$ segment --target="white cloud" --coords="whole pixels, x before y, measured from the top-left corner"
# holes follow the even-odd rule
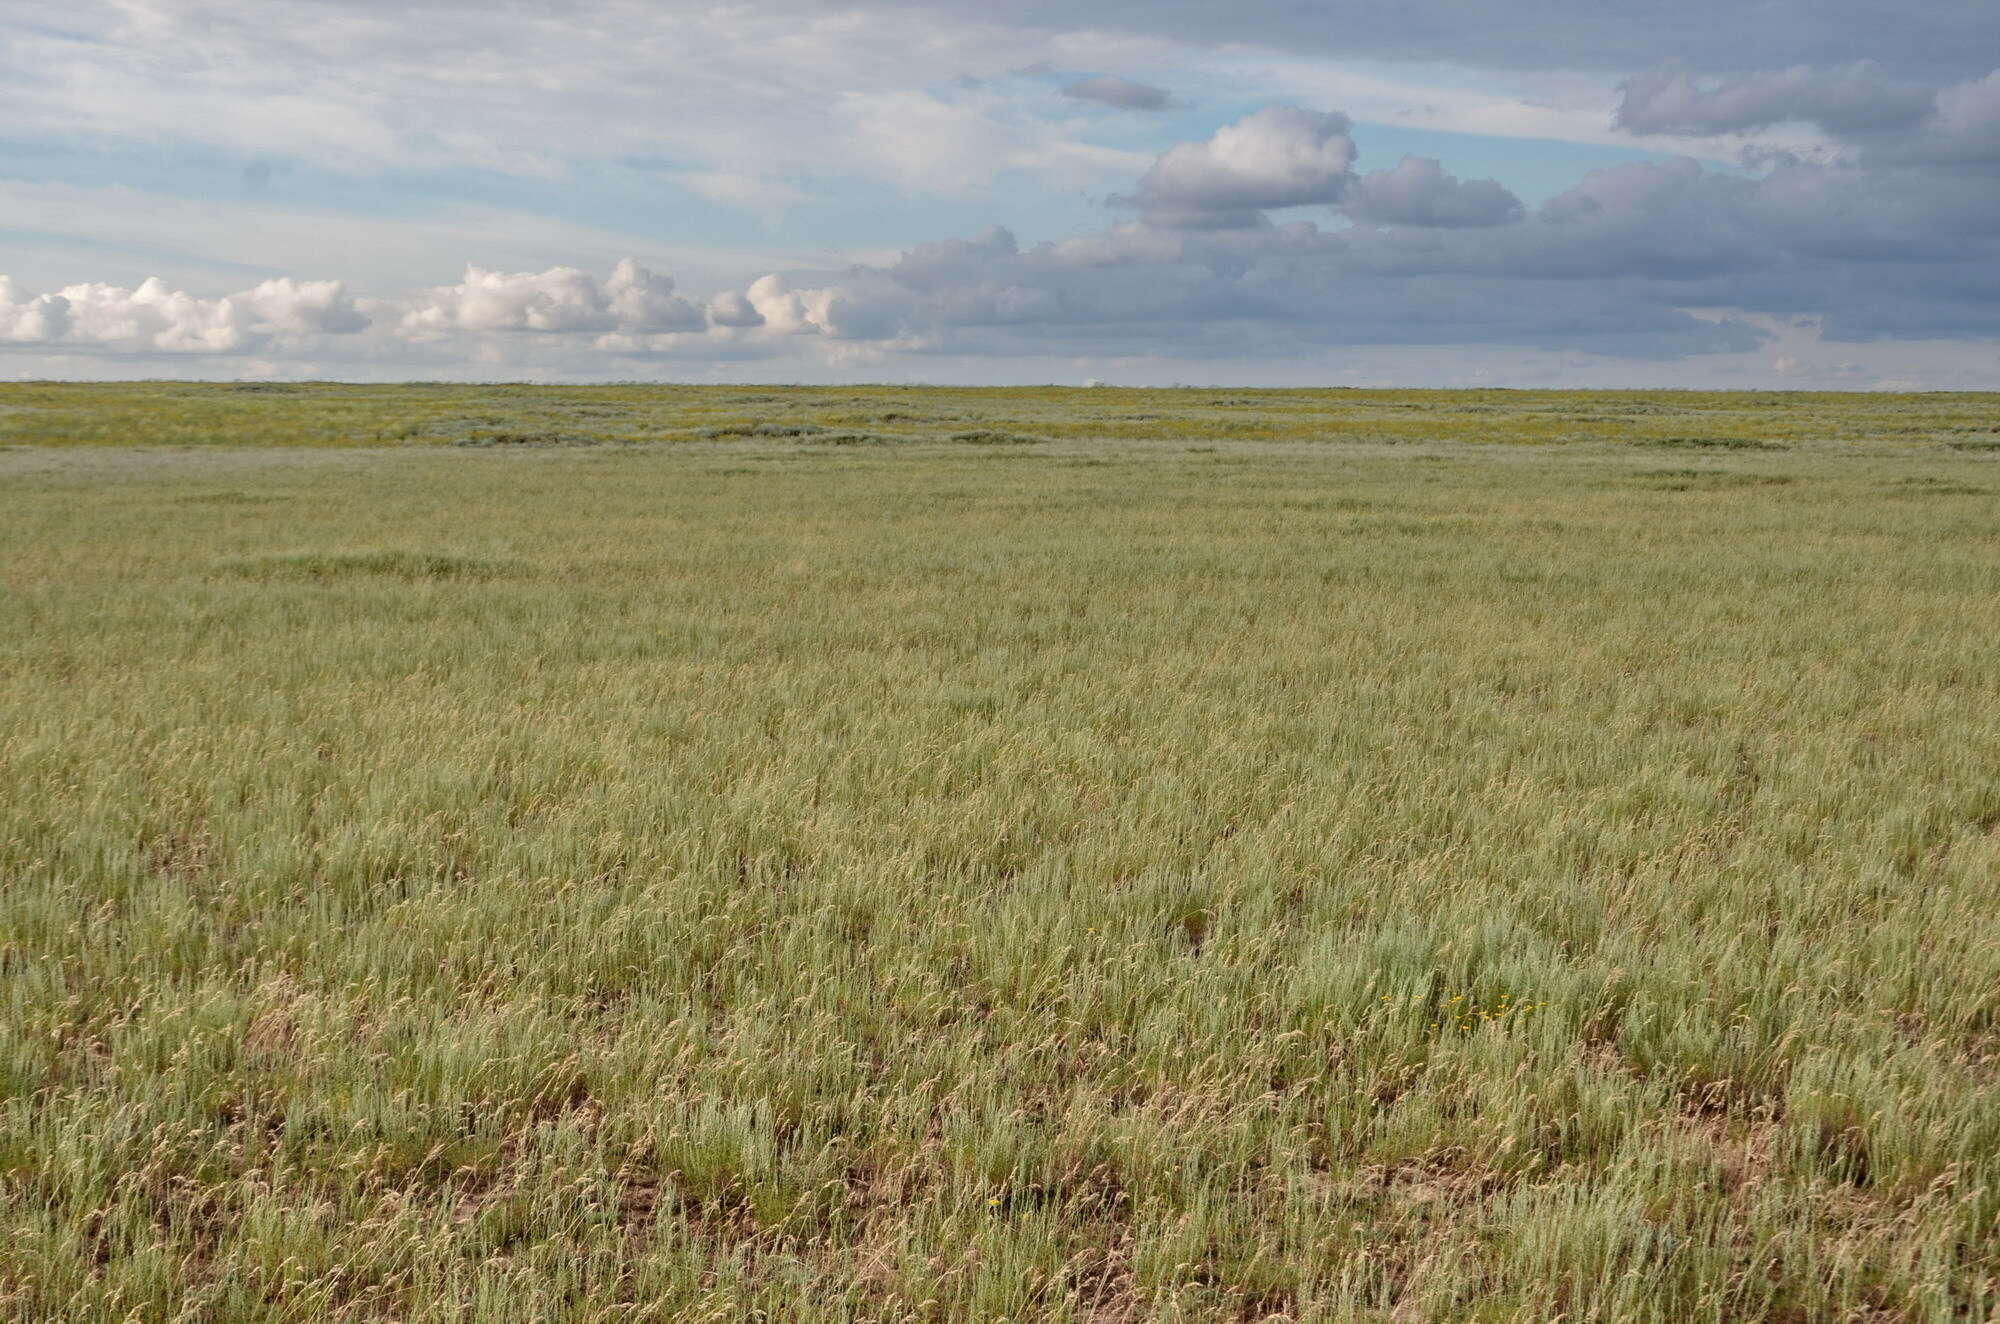
[[[575,267],[556,267],[540,272],[505,273],[469,266],[461,283],[435,288],[420,296],[400,320],[401,333],[415,339],[437,338],[453,332],[486,333],[516,331],[551,333],[578,332],[658,333],[699,330],[706,324],[701,310],[675,294],[672,277],[657,276],[628,258],[621,261],[604,282]]]
[[[712,325],[719,328],[746,329],[764,325],[765,319],[747,295],[741,292],[725,291],[710,301],[707,314]]]
[[[1350,184],[1356,152],[1346,115],[1279,105],[1267,107],[1220,128],[1206,141],[1180,143],[1161,154],[1139,182],[1137,194],[1128,200],[1158,223],[1197,226],[1240,223],[1247,214],[1263,210],[1338,202]]]
[[[745,303],[755,314],[756,322],[774,333],[787,335],[816,334],[824,330],[822,319],[829,317],[826,305],[830,296],[823,290],[795,291],[781,275],[773,274],[758,278],[741,297],[741,304],[733,302],[730,307],[733,316],[741,318],[740,306]]]
[[[627,257],[619,262],[601,289],[607,309],[618,328],[631,331],[664,332],[698,329],[704,325],[703,315],[694,305],[674,293],[675,283],[672,277],[656,275]]]
[[[100,282],[75,283],[52,293],[28,296],[9,278],[0,275],[0,338],[18,344],[93,346],[127,351],[148,350],[170,353],[230,353],[275,343],[296,342],[312,336],[350,334],[364,330],[370,320],[355,307],[342,282],[275,279],[234,295],[208,299],[171,288],[151,277],[135,288]]]
[[[67,335],[71,322],[70,301],[58,295],[45,294],[30,296],[25,294],[11,277],[0,275],[0,338],[16,344],[45,344],[59,341]]]
[[[928,30],[863,7],[780,21],[769,3],[699,10],[629,6],[618,42],[505,0],[477,41],[452,47],[466,8],[417,0],[439,29],[361,0],[335,5],[272,0],[289,27],[210,0],[126,0],[109,56],[64,47],[52,79],[0,81],[0,108],[49,133],[93,61],[109,71],[83,127],[109,133],[155,109],[159,134],[199,136],[201,124],[270,103],[271,123],[218,127],[216,142],[280,140],[315,151],[311,107],[326,104],[365,168],[437,161],[535,177],[632,152],[621,179],[668,178],[710,200],[755,211],[807,206],[830,172],[873,181],[877,217],[920,195],[956,198],[977,231],[1003,184],[1102,194],[1133,179],[1127,224],[1050,223],[1061,241],[1023,244],[1002,227],[881,257],[659,247],[638,236],[675,230],[678,212],[620,195],[629,233],[454,205],[396,222],[0,180],[0,208],[75,239],[74,263],[108,242],[169,256],[159,281],[129,270],[30,271],[40,295],[0,285],[0,342],[27,347],[290,361],[270,349],[319,339],[311,351],[390,373],[625,362],[875,364],[1076,358],[1297,359],[1309,347],[1461,344],[1620,353],[1639,361],[1749,351],[1774,335],[1765,319],[1811,317],[1825,340],[2000,335],[2000,196],[1987,162],[2000,158],[2000,76],[1942,85],[1859,65],[1635,78],[1624,86],[1626,129],[1697,136],[1712,157],[1742,144],[1827,146],[1823,156],[1770,150],[1754,173],[1679,160],[1595,172],[1532,211],[1496,179],[1459,179],[1425,156],[1360,175],[1348,115],[1278,103],[1150,155],[1087,140],[1115,118],[1058,100],[1059,69],[1114,67],[1109,59],[1006,74],[1023,55],[1088,52],[1096,37],[947,22]],[[1229,60],[1314,72],[1396,122],[1622,142],[1613,81],[1519,75],[1519,96],[1485,76],[1435,66],[1370,81],[1346,65],[1236,50],[1189,58],[1211,72]],[[1066,85],[1074,98],[1144,107],[1161,89],[1108,75]],[[354,300],[338,283],[261,277],[309,265],[342,271],[378,300]],[[476,262],[456,284],[424,287],[469,256]]]
[[[342,334],[358,332],[368,327],[369,319],[358,311],[349,299],[344,282],[335,280],[297,281],[286,277],[264,281],[241,297],[258,319],[255,325],[280,334]]]
[[[802,286],[784,274],[769,274],[752,283],[743,298],[762,319],[763,330],[778,336],[819,335],[841,341],[898,340],[908,335],[907,319],[914,303],[906,291],[876,273],[858,270],[825,284]]]

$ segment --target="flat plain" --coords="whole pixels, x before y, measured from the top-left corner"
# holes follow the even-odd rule
[[[0,385],[0,1316],[27,1321],[1363,1321],[1965,1321],[2000,1312],[2000,397],[1653,393],[234,386]]]

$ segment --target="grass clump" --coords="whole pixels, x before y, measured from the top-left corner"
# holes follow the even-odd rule
[[[174,497],[175,505],[206,505],[224,506],[269,504],[289,499],[282,495],[266,493],[253,493],[235,490],[226,490],[211,492],[200,492]]]
[[[1888,486],[1892,496],[1925,496],[1992,495],[1993,489],[1969,483],[1927,476],[1901,478]]]
[[[1683,468],[1641,470],[1636,476],[1653,481],[1657,489],[1674,491],[1715,490],[1734,488],[1786,486],[1797,481],[1792,475],[1751,473],[1730,470]]]
[[[513,446],[536,447],[587,446],[603,444],[605,439],[595,435],[556,431],[541,430],[537,431],[500,431],[478,432],[454,438],[450,444],[465,447],[504,447]]]
[[[829,446],[879,446],[892,444],[908,439],[874,432],[852,430],[818,432],[806,434],[801,438],[806,444]]]
[[[1047,438],[988,428],[980,428],[954,432],[949,435],[949,441],[959,444],[994,446],[1032,445],[1046,443]]]
[[[384,578],[413,582],[427,580],[486,580],[518,572],[518,568],[496,560],[433,552],[425,553],[395,550],[375,550],[348,553],[306,552],[230,559],[219,563],[224,572],[241,578],[311,582],[331,582],[355,579]]]
[[[1656,448],[1702,450],[1755,451],[1776,451],[1790,449],[1786,445],[1765,439],[1740,436],[1671,436],[1639,439],[1634,444]]]
[[[788,438],[815,437],[828,431],[823,425],[808,423],[786,423],[754,422],[702,428],[700,435],[705,439],[715,440],[738,438]]]

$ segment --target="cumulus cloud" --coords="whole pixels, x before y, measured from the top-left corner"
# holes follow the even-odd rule
[[[1298,353],[1303,346],[1462,343],[1525,344],[1647,357],[1748,348],[1761,333],[1740,321],[1696,319],[1678,306],[1672,285],[1609,282],[1553,267],[1566,237],[1548,222],[1526,243],[1499,244],[1498,238],[1522,227],[1434,232],[1464,237],[1464,243],[1412,242],[1410,229],[1332,232],[1305,221],[1215,230],[1160,227],[1139,220],[1085,237],[1022,248],[1004,230],[915,248],[894,265],[831,277],[900,291],[903,326],[922,328],[927,353],[1000,355],[1067,352],[1176,355]],[[1522,276],[1510,268],[1539,251],[1546,272]]]
[[[1099,75],[1078,80],[1063,87],[1062,94],[1070,98],[1090,101],[1121,109],[1143,111],[1159,111],[1172,108],[1179,104],[1169,92],[1161,88],[1111,75]]]
[[[1617,112],[1617,124],[1633,133],[1708,135],[1738,133],[1790,121],[1809,122],[1838,135],[1877,133],[1913,127],[1933,111],[1936,90],[1924,84],[1891,78],[1872,60],[1826,69],[1801,66],[1705,79],[1684,71],[1655,71],[1626,80]]]
[[[756,323],[776,333],[793,335],[821,333],[832,319],[829,307],[832,292],[817,290],[796,290],[780,275],[774,273],[758,278],[741,297],[755,315]]]
[[[1766,341],[1785,318],[1809,318],[1828,339],[1861,340],[1919,334],[2000,337],[2000,189],[1982,172],[1846,161],[1779,160],[1762,177],[1710,169],[1688,158],[1599,169],[1531,211],[1495,180],[1459,180],[1430,158],[1406,157],[1396,167],[1357,176],[1344,116],[1280,105],[1163,152],[1128,200],[1140,219],[1070,239],[1024,247],[1005,229],[914,247],[890,265],[767,279],[747,295],[769,327],[788,334],[895,335],[927,352],[1002,355],[1064,350],[1135,354],[1290,352],[1302,345],[1491,344],[1650,357],[1747,351]],[[1958,118],[1958,141],[1971,141],[1987,119],[1986,87],[1973,84]],[[1345,230],[1266,214],[1318,203],[1360,223]],[[876,324],[834,313],[846,305],[876,309]]]
[[[818,335],[837,340],[893,340],[910,334],[910,299],[894,282],[864,268],[851,271],[825,284],[803,285],[783,273],[765,275],[750,286],[743,298],[758,315],[765,330],[776,335]]]
[[[0,275],[0,338],[16,344],[46,344],[64,339],[70,328],[70,303],[66,297],[56,294],[26,295],[11,277]]]
[[[1445,172],[1436,159],[1408,155],[1392,170],[1371,172],[1357,180],[1342,208],[1353,219],[1375,223],[1441,227],[1480,227],[1506,224],[1520,218],[1524,211],[1519,199],[1493,179],[1461,180]]]
[[[349,334],[363,331],[370,320],[356,309],[343,282],[335,280],[299,281],[287,278],[267,280],[240,297],[254,313],[253,328],[284,334]]]
[[[725,291],[711,300],[708,306],[708,317],[711,324],[718,328],[745,329],[764,325],[764,318],[745,293],[733,291]]]
[[[702,330],[708,322],[700,308],[677,295],[672,277],[658,276],[627,257],[603,280],[575,267],[556,267],[540,272],[505,273],[469,266],[459,284],[434,288],[418,298],[401,319],[400,331],[413,338],[439,337],[454,332],[486,333],[516,331],[553,333],[578,332],[653,334]]]
[[[1463,181],[1445,172],[1436,159],[1408,156],[1394,169],[1357,176],[1354,169],[1357,154],[1346,115],[1280,105],[1267,107],[1220,128],[1207,140],[1179,143],[1161,154],[1142,178],[1136,194],[1113,201],[1139,209],[1151,226],[1174,229],[1229,229],[1263,224],[1265,212],[1315,204],[1337,205],[1354,219],[1373,223],[1426,227],[1477,227],[1507,224],[1523,215],[1520,200],[1493,179]]]
[[[1783,327],[1810,324],[1823,339],[2000,338],[2000,176],[2000,75],[1947,87],[1917,122],[1835,111],[1820,85],[1819,113],[1855,128],[1857,149],[1820,159],[1774,157],[1762,174],[1712,169],[1685,157],[1599,169],[1532,209],[1493,179],[1460,179],[1423,156],[1362,175],[1344,114],[1272,105],[1158,154],[1123,204],[1134,216],[1059,241],[1025,243],[1005,226],[911,247],[893,260],[771,271],[695,300],[630,258],[602,277],[577,266],[515,272],[470,267],[461,281],[376,305],[378,362],[426,363],[643,358],[742,362],[777,357],[860,372],[900,354],[960,363],[1056,355],[1295,360],[1316,347],[1469,345],[1653,359],[1742,352],[1781,342],[1764,356],[1798,357]],[[0,282],[0,341],[232,353],[258,342],[352,332],[365,320],[338,283],[277,281],[217,299],[146,285],[79,285],[40,295]],[[1669,110],[1672,88],[1649,93],[1656,111],[1719,126],[1774,112],[1775,83],[1731,104]],[[1796,109],[1811,100],[1794,79],[1783,105]]]
[[[215,299],[170,289],[155,277],[133,288],[107,283],[75,283],[52,293],[28,296],[8,277],[0,276],[0,339],[19,345],[55,345],[175,353],[230,353],[311,336],[349,334],[364,330],[370,320],[356,308],[341,281],[268,280],[248,291]]]
[[[1160,155],[1139,182],[1137,194],[1118,201],[1141,209],[1153,224],[1190,228],[1222,228],[1250,223],[1259,211],[1338,202],[1351,183],[1356,150],[1346,115],[1285,105],[1269,106],[1224,126],[1204,141],[1180,143]]]

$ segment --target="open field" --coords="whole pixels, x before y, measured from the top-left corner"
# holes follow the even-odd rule
[[[0,386],[0,1318],[11,1320],[788,1321],[1981,1321],[2000,1306],[2000,397],[858,389],[181,387]]]
[[[1930,442],[1976,452],[2000,450],[2000,395],[1956,394],[1275,390],[1071,388],[726,387],[355,386],[253,382],[225,385],[135,382],[0,384],[0,444],[137,446],[579,446],[783,438],[823,445],[1080,440],[1419,442],[1637,443],[1709,451],[1816,442]]]

